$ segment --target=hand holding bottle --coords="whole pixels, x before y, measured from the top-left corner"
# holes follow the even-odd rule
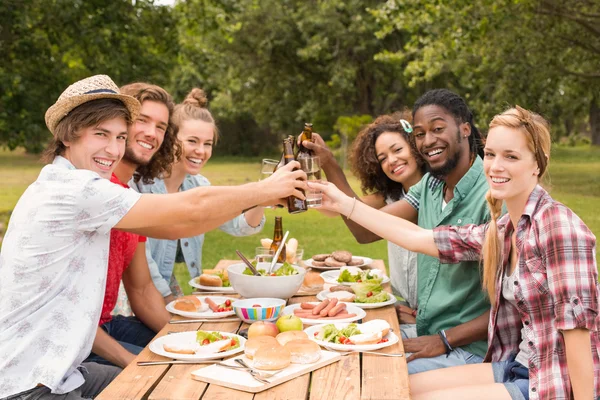
[[[269,194],[270,201],[260,205],[268,206],[287,203],[287,198],[291,195],[300,199],[304,200],[305,196],[303,192],[307,187],[306,182],[306,173],[299,168],[300,164],[296,161],[293,161],[278,169],[268,178],[258,182],[261,190]]]
[[[303,141],[302,145],[314,153],[314,155],[320,157],[321,163],[322,168],[331,162],[335,162],[335,158],[333,154],[322,138],[318,133],[312,132],[312,141]]]

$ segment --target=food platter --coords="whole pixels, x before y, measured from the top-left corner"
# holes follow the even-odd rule
[[[232,286],[227,287],[217,286],[207,286],[199,284],[198,281],[199,277],[195,277],[197,278],[193,278],[188,282],[190,286],[199,289],[206,291],[214,292],[231,293],[235,293],[235,291]]]
[[[329,342],[317,339],[315,334],[321,331],[326,324],[312,326],[304,330],[309,337],[309,339],[314,341],[321,346],[340,351],[352,351],[356,350],[361,351],[366,351],[375,350],[391,346],[398,343],[399,339],[397,335],[390,330],[383,338],[388,340],[382,343],[358,345],[352,344],[345,344]],[[350,323],[335,323],[336,328],[340,329],[348,325]]]
[[[358,307],[351,303],[348,303],[346,307],[346,311],[351,314],[356,314],[356,316],[348,318],[335,320],[336,323],[351,322],[355,321],[360,320],[366,316],[366,312],[362,308]],[[329,321],[317,318],[313,319],[300,317],[300,318],[304,325],[312,325],[319,324],[328,323]],[[298,309],[302,306],[299,302],[288,306],[283,309],[282,315],[294,315],[294,310]],[[309,302],[312,304],[318,304],[318,302]]]
[[[394,295],[390,293],[386,293],[388,294],[388,300],[384,302],[374,303],[358,303],[354,302],[348,303],[363,309],[373,309],[382,307],[392,305],[397,301]],[[328,299],[327,294],[332,292],[328,290],[324,290],[317,294],[317,299],[322,300]]]
[[[340,268],[335,270],[327,271],[321,273],[320,275],[326,283],[334,285],[338,285],[351,286],[354,282],[337,282],[341,272]],[[390,282],[390,278],[386,275],[382,275],[383,279],[381,283],[382,285],[386,283]],[[373,271],[378,271],[377,269]]]
[[[229,311],[217,312],[213,312],[209,307],[206,311],[196,312],[191,312],[174,309],[174,305],[177,300],[174,300],[166,305],[166,310],[174,314],[189,318],[217,319],[221,318],[228,317],[235,315],[235,313],[233,310]],[[196,297],[200,299],[203,304],[205,304],[205,298],[209,298],[217,304],[221,304],[228,300],[232,303],[240,299],[230,297],[218,296],[207,296],[197,295]]]
[[[243,352],[246,341],[246,339],[241,336],[228,332],[219,332],[220,334],[231,338],[235,337],[239,340],[240,346],[232,350],[222,352],[206,354],[187,354],[175,353],[164,350],[164,344],[175,344],[173,345],[192,342],[196,340],[197,331],[191,331],[189,332],[181,332],[167,335],[154,339],[149,345],[149,350],[158,355],[179,360],[203,360],[220,359]]]
[[[312,258],[310,259],[304,260],[304,264],[308,267],[312,268],[316,270],[322,270],[326,271],[331,270],[338,270],[342,267],[317,266],[313,265],[313,260]],[[373,261],[371,258],[362,256],[353,256],[352,259],[357,259],[359,258],[363,260],[363,263],[359,265],[354,265],[355,267],[364,268],[369,266]]]

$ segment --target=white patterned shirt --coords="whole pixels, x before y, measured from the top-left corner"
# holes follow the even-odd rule
[[[140,198],[140,194],[117,185],[89,170],[77,169],[66,159],[60,156],[42,169],[38,178],[22,195],[12,214],[0,255],[0,398],[26,391],[40,384],[50,388],[52,393],[61,394],[68,393],[83,384],[84,378],[77,368],[90,353],[98,324],[103,301],[107,271],[110,231]]]

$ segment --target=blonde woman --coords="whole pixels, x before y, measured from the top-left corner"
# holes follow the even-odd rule
[[[483,284],[492,303],[488,335],[489,349],[484,363],[454,367],[411,375],[411,392],[414,399],[480,399],[485,392],[485,399],[596,399],[600,394],[600,368],[599,295],[594,235],[570,209],[554,200],[538,183],[547,170],[551,138],[547,123],[541,116],[516,106],[493,118],[485,146],[484,169],[490,188],[487,197],[492,216],[491,222],[483,225],[445,226],[426,231],[409,222],[380,212],[343,194],[333,185],[308,184],[323,189],[326,195],[322,207],[341,213],[377,234],[408,249],[440,258],[443,263],[455,263],[461,260],[478,260],[483,254]],[[498,217],[504,201],[509,214]]]

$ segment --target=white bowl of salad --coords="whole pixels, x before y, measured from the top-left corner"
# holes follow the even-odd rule
[[[302,284],[306,273],[305,269],[301,267],[287,263],[276,263],[271,274],[266,274],[271,263],[263,262],[256,264],[258,271],[264,273],[260,276],[253,276],[244,263],[232,264],[227,269],[231,285],[237,293],[246,298],[263,298],[268,297],[272,298],[287,299],[295,295]]]

